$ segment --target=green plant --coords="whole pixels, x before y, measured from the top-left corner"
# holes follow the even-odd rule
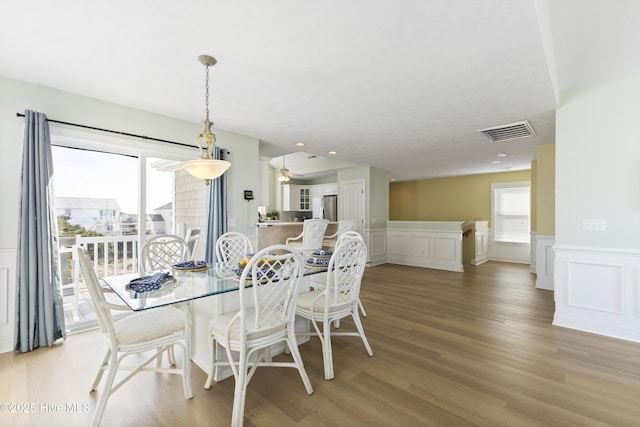
[[[272,211],[268,211],[266,214],[267,217],[278,219],[279,217],[279,211],[273,210]]]

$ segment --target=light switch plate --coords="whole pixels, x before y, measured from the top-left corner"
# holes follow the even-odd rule
[[[588,231],[606,231],[606,220],[604,219],[583,219],[583,230]]]

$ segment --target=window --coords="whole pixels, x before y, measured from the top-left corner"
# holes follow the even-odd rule
[[[498,242],[521,243],[530,244],[530,183],[504,183],[492,185],[492,209],[494,241]]]
[[[89,253],[100,276],[136,271],[139,243],[146,234],[173,233],[173,204],[174,194],[173,173],[158,170],[154,165],[170,161],[154,158],[87,149],[70,148],[55,144],[52,148],[59,233],[61,246],[61,277],[63,289],[64,310],[68,329],[75,331],[95,324],[95,315],[87,292],[73,256],[73,249],[77,242],[76,236],[81,234]],[[146,180],[146,187],[142,189],[143,193],[139,198],[140,180]],[[144,218],[157,217],[156,222],[138,220]],[[147,224],[147,228],[139,231],[138,223]],[[141,211],[140,205],[146,206],[145,212]]]

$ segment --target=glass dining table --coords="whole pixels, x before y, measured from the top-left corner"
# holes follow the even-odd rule
[[[175,304],[183,303],[198,299],[221,294],[238,290],[239,286],[238,277],[232,267],[226,265],[214,264],[203,270],[198,271],[180,270],[173,269],[170,273],[173,279],[165,281],[158,290],[139,292],[131,289],[130,282],[141,277],[140,273],[127,274],[103,277],[103,281],[118,295],[131,310],[140,311]],[[304,268],[304,277],[323,271],[318,269]]]
[[[222,264],[215,264],[202,271],[187,271],[173,270],[169,273],[175,278],[166,282],[157,290],[144,292],[137,292],[131,289],[131,281],[140,278],[140,273],[103,277],[104,283],[118,295],[131,310],[139,311],[177,304],[181,306],[191,320],[188,325],[190,332],[188,336],[191,360],[204,371],[208,372],[211,363],[210,336],[210,322],[214,317],[239,309],[239,299],[233,292],[239,290],[239,281],[234,270],[238,265],[230,266]],[[309,289],[310,283],[309,276],[320,273],[323,269],[305,268],[303,277],[298,288],[298,292],[303,292]],[[304,319],[295,318],[295,327],[297,331],[309,331],[309,322]],[[213,380],[219,381],[230,376],[231,372],[217,371]],[[297,338],[299,344],[309,340],[308,335]],[[273,354],[277,354],[284,349],[275,348]]]

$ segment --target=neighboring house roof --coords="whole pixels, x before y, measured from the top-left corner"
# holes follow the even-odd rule
[[[122,209],[116,199],[99,198],[69,197],[56,197],[56,209],[76,209],[99,210],[105,209],[118,210]]]
[[[159,214],[151,214],[150,216],[149,214],[149,219],[154,222],[159,222],[164,221],[164,218]]]
[[[153,208],[154,213],[155,211],[168,210],[172,210],[172,201],[154,209]]]
[[[130,214],[121,212],[120,215],[120,220],[123,222],[137,222],[138,218],[138,215],[136,214]]]

